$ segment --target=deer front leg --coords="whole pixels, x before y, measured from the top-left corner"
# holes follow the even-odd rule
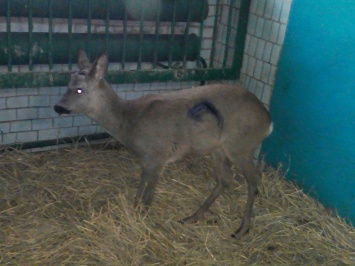
[[[152,202],[154,193],[160,176],[162,170],[162,166],[154,166],[148,165],[150,166],[143,166],[140,183],[135,197],[135,202],[134,207],[137,208],[142,211],[143,210],[147,210],[149,206]]]

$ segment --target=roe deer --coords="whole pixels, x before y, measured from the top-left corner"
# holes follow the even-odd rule
[[[259,174],[253,163],[253,153],[261,143],[272,131],[272,125],[269,113],[256,96],[241,87],[222,84],[201,86],[169,93],[163,93],[155,95],[149,95],[133,100],[123,100],[117,95],[104,78],[108,68],[108,60],[105,54],[96,59],[91,65],[85,52],[80,50],[78,56],[78,63],[79,71],[71,75],[71,79],[67,91],[59,102],[55,105],[54,110],[60,114],[74,113],[87,115],[108,131],[111,135],[132,152],[140,160],[142,167],[141,179],[135,198],[135,207],[150,206],[159,177],[165,165],[181,158],[190,151],[199,154],[211,153],[214,162],[216,174],[216,184],[212,192],[199,209],[191,216],[185,218],[181,222],[190,223],[198,221],[204,213],[222,192],[227,188],[232,175],[230,162],[235,165],[240,173],[245,177],[248,187],[248,197],[240,228],[232,236],[237,238],[246,233],[249,229],[254,199],[258,192],[258,184]]]

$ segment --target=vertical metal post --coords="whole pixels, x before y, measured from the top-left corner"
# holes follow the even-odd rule
[[[140,28],[139,41],[139,45],[138,58],[137,69],[141,69],[142,59],[142,46],[144,31],[144,11],[143,4],[144,0],[140,0]]]
[[[127,11],[125,8],[124,13],[123,30],[123,37],[122,54],[122,61],[121,66],[122,64],[122,69],[125,69],[125,60],[126,52],[127,34]],[[125,7],[126,5],[126,1],[130,1],[128,0],[123,0],[124,2]]]
[[[203,34],[204,24],[204,20],[202,20],[200,24],[199,31],[199,41],[198,46],[199,44],[198,51],[198,56],[196,62],[196,66],[198,67],[202,67],[198,64],[200,64],[201,45],[202,44]],[[206,3],[204,0],[202,3],[202,14],[206,13],[205,12],[206,7]]]
[[[110,0],[106,0],[106,12],[105,29],[105,51],[108,56],[108,51],[109,35],[110,13]]]
[[[170,45],[169,54],[168,59],[169,57],[168,63],[168,67],[171,68],[172,62],[172,61],[173,43],[175,31],[176,19],[176,0],[173,0],[173,15],[171,25],[171,32]]]
[[[69,0],[69,10],[68,26],[69,44],[69,63],[68,61],[69,70],[72,70],[72,64],[73,66],[72,57],[73,57],[72,52],[72,0]]]
[[[92,7],[91,0],[87,0],[88,10],[87,28],[87,52],[89,59],[91,55],[91,35],[92,17]]]
[[[235,42],[234,44],[235,46],[234,54],[233,63],[232,67],[236,76],[236,78],[240,78],[241,67],[242,65],[245,42],[247,31],[247,27],[249,15],[250,5],[251,0],[242,0],[241,2],[239,14],[237,32]]]
[[[223,68],[227,67],[226,66],[229,50],[229,45],[231,29],[231,23],[233,12],[235,0],[230,0],[230,5],[228,15],[227,29],[226,38],[226,43],[224,56],[223,63]]]
[[[30,71],[33,70],[33,51],[32,47],[33,33],[33,29],[32,12],[32,0],[28,0],[28,25],[29,43],[29,48],[28,46],[29,52],[29,69]]]
[[[53,40],[52,36],[53,32],[53,0],[48,0],[49,2],[49,21],[48,19],[49,27],[49,54],[48,52],[49,58],[49,69],[52,70],[53,68]]]
[[[158,4],[157,9],[157,16],[155,24],[155,37],[154,52],[153,65],[153,69],[155,69],[157,65],[158,49],[159,31],[160,25],[160,21],[161,5],[161,1],[157,1]]]
[[[12,47],[11,30],[11,10],[10,12],[11,7],[10,0],[7,0],[6,20],[7,26],[7,45],[8,63],[8,71],[12,71]]]
[[[213,30],[213,37],[211,50],[210,63],[210,68],[213,68],[215,52],[215,48],[217,36],[217,30],[219,15],[220,4],[220,0],[217,0],[216,5],[216,10],[214,23]]]
[[[186,53],[188,42],[188,38],[190,23],[191,3],[190,5],[191,1],[188,1],[187,17],[186,26],[184,34],[185,36],[185,40],[184,44],[185,44],[184,50],[183,63],[183,68],[186,68]]]

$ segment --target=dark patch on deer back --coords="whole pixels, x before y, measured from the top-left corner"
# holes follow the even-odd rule
[[[220,112],[219,111],[215,106],[215,105],[208,101],[201,101],[201,102],[197,104],[188,110],[188,116],[193,119],[199,121],[201,121],[201,118],[203,114],[206,114],[209,113],[216,117],[218,127],[222,130],[223,126],[224,119]]]

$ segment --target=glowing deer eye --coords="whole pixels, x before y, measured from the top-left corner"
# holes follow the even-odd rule
[[[77,90],[77,94],[82,94],[83,93],[83,89],[79,88]]]

